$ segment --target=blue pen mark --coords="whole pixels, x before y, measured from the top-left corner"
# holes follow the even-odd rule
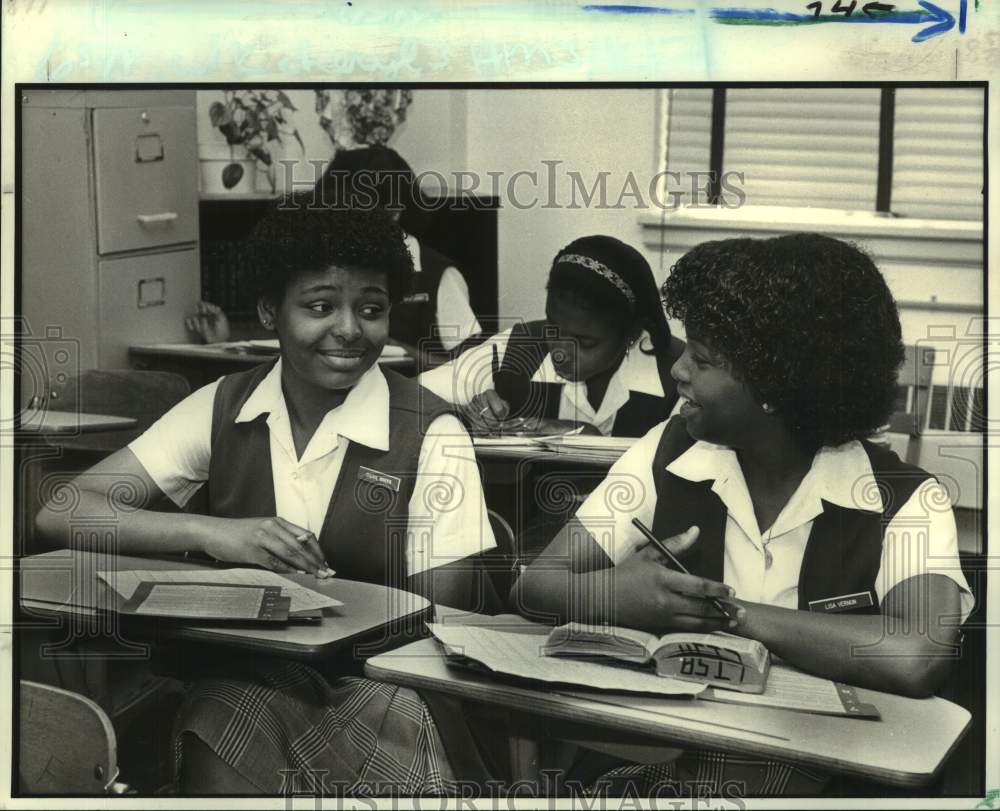
[[[697,12],[693,9],[678,9],[656,6],[647,6],[616,4],[590,4],[582,6],[583,11],[595,11],[616,13],[623,14],[658,14],[688,16],[692,16]]]
[[[782,11],[771,8],[750,9],[746,8],[713,8],[708,11],[709,17],[716,23],[730,25],[796,26],[829,23],[882,23],[928,25],[911,38],[913,42],[920,43],[950,31],[956,24],[955,16],[928,0],[918,0],[919,10],[897,11],[893,6],[877,2],[869,2],[862,6],[862,13],[855,16],[851,13],[856,5],[852,2],[849,9],[841,9],[838,2],[831,10],[838,13],[823,15],[819,13],[821,3],[812,3],[807,7],[816,9],[816,13],[810,14]],[[691,15],[696,13],[694,9],[667,8],[660,6],[628,5],[599,5],[591,4],[583,6],[583,10],[628,14],[656,14]],[[959,31],[964,34],[967,18],[967,0],[960,0]]]

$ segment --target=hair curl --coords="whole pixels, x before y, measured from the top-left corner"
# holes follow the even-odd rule
[[[333,266],[358,268],[386,272],[390,301],[400,301],[409,290],[413,273],[413,262],[405,243],[402,230],[387,213],[377,210],[330,209],[310,207],[311,195],[304,194],[286,198],[268,213],[255,228],[250,243],[250,254],[258,269],[260,296],[279,304],[293,279],[301,273],[324,270]]]
[[[759,400],[775,407],[778,416],[803,447],[835,446],[850,440],[868,437],[887,422],[895,397],[897,373],[904,356],[897,306],[882,276],[871,259],[854,245],[818,234],[797,234],[769,239],[734,239],[701,244],[682,256],[661,289],[668,314],[683,321],[688,333],[722,355]]]

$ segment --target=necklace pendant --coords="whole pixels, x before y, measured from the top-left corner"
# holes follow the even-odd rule
[[[773,558],[772,554],[769,549],[765,545],[764,552],[764,560],[765,570],[769,570],[771,567],[773,562]]]

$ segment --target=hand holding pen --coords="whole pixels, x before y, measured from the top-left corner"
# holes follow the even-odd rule
[[[658,538],[645,524],[637,518],[633,518],[632,523],[643,535],[667,560],[675,570],[691,577],[691,574],[665,543]],[[733,626],[738,620],[718,598],[711,596],[706,596],[707,600],[725,617],[730,620]],[[729,596],[733,596],[732,590],[727,588]]]

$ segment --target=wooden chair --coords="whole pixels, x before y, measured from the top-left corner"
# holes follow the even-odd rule
[[[107,715],[96,703],[74,692],[29,681],[21,680],[20,685],[18,775],[20,792],[27,794],[117,795],[130,792],[128,786],[118,781],[117,746],[115,731]]]

